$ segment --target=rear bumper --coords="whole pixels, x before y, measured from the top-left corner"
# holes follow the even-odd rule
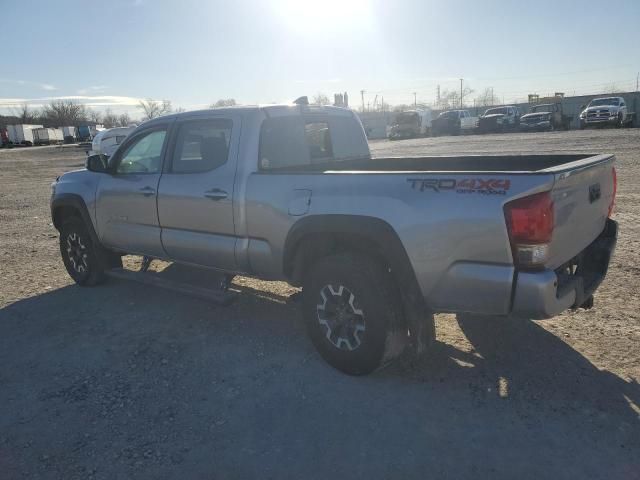
[[[570,308],[578,308],[588,300],[605,278],[617,240],[618,225],[615,221],[608,219],[604,229],[597,239],[593,242],[581,253],[561,268],[554,270],[546,270],[538,272],[518,272],[515,284],[515,292],[512,307],[512,315],[536,319],[550,318]]]

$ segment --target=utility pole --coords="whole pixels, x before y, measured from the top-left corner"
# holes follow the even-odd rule
[[[492,107],[495,103],[494,96],[494,89],[493,87],[489,87],[491,88],[491,105]]]
[[[463,80],[464,79],[460,78],[460,109],[464,108],[463,107]]]
[[[413,92],[414,98],[414,108],[418,107],[417,106],[417,93],[415,92]]]
[[[441,102],[440,93],[440,85],[437,85],[437,106],[439,107]]]
[[[365,90],[361,90],[360,93],[361,93],[362,103],[362,111],[364,114],[365,108],[364,96]]]
[[[640,72],[638,72],[636,79],[636,91],[639,91]]]
[[[381,100],[381,109],[384,114],[384,98],[382,95]]]

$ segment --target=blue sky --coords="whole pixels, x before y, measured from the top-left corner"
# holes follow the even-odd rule
[[[497,97],[509,101],[526,98],[526,93],[596,93],[614,84],[621,89],[635,89],[636,76],[640,68],[638,28],[640,24],[640,1],[584,1],[362,0],[266,0],[262,1],[126,0],[99,2],[56,0],[50,1],[1,2],[3,59],[0,63],[0,113],[6,113],[12,105],[25,101],[37,106],[52,98],[71,97],[101,110],[109,106],[116,112],[127,110],[135,117],[138,98],[168,99],[185,109],[201,108],[220,98],[233,98],[242,103],[283,102],[305,94],[349,92],[352,104],[360,104],[360,90],[366,90],[366,100],[372,102],[377,93],[389,104],[411,103],[415,91],[419,101],[433,102],[438,84],[443,89],[459,89],[459,77],[477,93],[492,86]]]

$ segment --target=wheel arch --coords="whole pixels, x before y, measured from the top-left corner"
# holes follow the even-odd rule
[[[80,195],[68,193],[57,195],[51,202],[51,216],[54,227],[59,231],[67,218],[75,217],[81,219],[85,225],[93,241],[99,244],[99,240],[96,233],[87,207],[83,199]]]
[[[303,218],[294,224],[287,236],[284,247],[283,264],[283,271],[287,279],[294,285],[300,285],[306,268],[316,260],[323,256],[346,251],[354,251],[367,254],[382,261],[400,285],[409,287],[413,293],[420,292],[412,265],[406,251],[397,233],[390,224],[379,218],[366,216],[331,214],[329,215],[314,215]]]

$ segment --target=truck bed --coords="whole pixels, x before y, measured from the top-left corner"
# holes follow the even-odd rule
[[[611,155],[579,154],[527,154],[525,155],[475,155],[453,156],[398,157],[364,158],[325,162],[316,162],[309,165],[282,168],[269,170],[275,173],[315,173],[352,171],[357,172],[474,172],[547,173],[553,173],[576,168],[608,159]]]

